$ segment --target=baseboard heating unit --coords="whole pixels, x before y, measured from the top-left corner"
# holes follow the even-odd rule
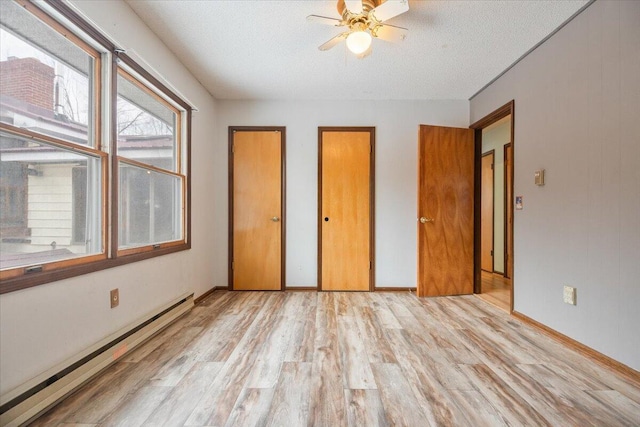
[[[194,305],[193,294],[184,294],[113,334],[73,357],[0,397],[0,427],[10,427],[23,425],[31,421],[63,399],[106,368],[169,325],[178,318],[192,309]]]

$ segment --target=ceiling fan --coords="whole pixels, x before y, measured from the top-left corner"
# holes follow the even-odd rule
[[[382,23],[409,10],[408,0],[337,0],[337,9],[342,18],[340,19],[315,15],[307,16],[307,21],[338,27],[347,26],[348,30],[336,36],[318,47],[320,51],[327,51],[345,39],[347,46],[356,56],[363,57],[370,53],[371,42],[373,37],[392,42],[402,41],[407,37],[408,29]]]

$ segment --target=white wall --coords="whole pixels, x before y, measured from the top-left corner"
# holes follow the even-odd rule
[[[416,287],[417,242],[416,237],[417,169],[417,141],[419,124],[468,127],[468,101],[461,101],[219,101],[218,142],[214,159],[216,193],[227,192],[228,185],[227,144],[227,126],[286,126],[287,222],[286,284],[290,287],[317,286],[317,206],[318,126],[376,126],[376,161],[375,170],[376,190],[375,217],[376,287]],[[218,199],[213,215],[216,219],[216,236],[226,235],[228,216],[227,200]],[[215,258],[217,272],[227,266],[226,246],[219,249]]]
[[[215,205],[214,198],[224,199],[227,193],[214,194],[212,160],[216,153],[215,102],[182,65],[139,19],[127,5],[120,1],[72,1],[74,5],[129,53],[144,60],[167,82],[185,96],[200,110],[194,114],[192,142],[192,220],[193,234],[191,250],[56,282],[0,296],[0,393],[4,393],[70,357],[185,292],[194,292],[196,297],[215,285],[214,275],[221,275],[211,267],[212,247],[216,246],[211,218]],[[120,307],[109,309],[109,290],[116,287],[120,289]]]
[[[514,212],[515,310],[635,369],[640,371],[640,309],[640,126],[640,1],[597,1],[555,35],[471,101],[471,123],[511,100],[515,99],[515,195],[524,195],[524,210]],[[577,286],[577,307],[562,303],[563,284]],[[534,186],[534,170],[546,168],[546,186]]]
[[[505,273],[504,260],[505,243],[504,238],[504,220],[505,222],[504,207],[504,146],[510,142],[511,138],[511,130],[510,116],[501,120],[495,127],[491,127],[483,130],[482,141],[482,154],[486,153],[494,149],[494,271],[501,273]]]

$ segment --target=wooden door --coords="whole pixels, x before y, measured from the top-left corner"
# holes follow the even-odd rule
[[[481,166],[481,269],[488,272],[493,273],[494,269],[494,166],[495,152],[492,150],[482,155]]]
[[[505,234],[505,277],[511,278],[513,273],[513,208],[514,204],[513,191],[513,149],[511,143],[504,145],[505,172],[505,189],[504,193],[505,197]]]
[[[373,160],[374,128],[319,128],[319,267],[318,272],[320,289],[326,291],[368,291],[372,288],[373,278],[373,237]]]
[[[464,129],[421,125],[419,134],[418,173],[418,276],[417,296],[434,296],[468,294],[473,293],[473,254],[474,242],[473,238],[474,216],[474,135],[472,129]]]
[[[284,154],[284,128],[230,128],[230,231],[230,279],[229,288],[235,290],[284,290]]]

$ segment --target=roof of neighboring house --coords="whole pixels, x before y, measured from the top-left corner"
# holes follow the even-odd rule
[[[0,115],[5,115],[4,111],[11,111],[34,119],[38,119],[59,126],[63,129],[71,129],[77,132],[87,132],[87,126],[81,123],[69,120],[68,116],[57,114],[52,110],[40,107],[4,94],[0,94],[0,109],[3,113]]]
[[[26,128],[32,131],[82,144],[84,140],[68,133],[70,131],[77,135],[80,134],[86,134],[88,129],[86,125],[78,122],[71,121],[65,116],[57,115],[54,111],[30,104],[24,101],[5,95],[0,95],[0,117],[5,116],[9,112],[33,119],[47,125],[47,128],[37,127],[32,127]],[[158,148],[172,148],[174,141],[173,135],[118,135],[118,148],[135,150],[139,149]],[[14,151],[25,151],[25,148],[13,149],[2,149],[3,152]],[[38,150],[50,150],[45,147],[39,147]],[[32,152],[35,147],[31,147],[27,149]],[[7,121],[3,117],[0,121]]]
[[[158,135],[144,136],[122,135],[118,135],[118,148],[150,148],[169,147],[173,147],[173,135]]]

